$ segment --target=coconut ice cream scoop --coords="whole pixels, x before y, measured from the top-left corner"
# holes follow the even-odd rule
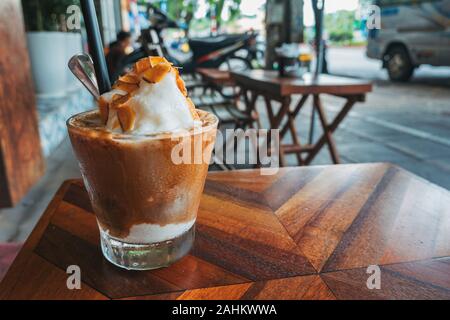
[[[102,95],[99,100],[99,107],[101,116],[108,131],[118,133],[122,132],[127,134],[144,135],[187,130],[201,126],[195,107],[188,97],[184,82],[181,78],[177,69],[172,66],[164,57],[148,57],[137,62],[131,72],[118,79],[111,91]]]

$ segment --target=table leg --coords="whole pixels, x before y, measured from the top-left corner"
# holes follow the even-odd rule
[[[266,104],[266,106],[270,123],[270,129],[279,129],[281,123],[284,117],[288,114],[290,106],[291,101],[291,97],[284,97],[282,100],[280,109],[276,115],[273,111],[271,100],[266,96],[264,97]],[[280,166],[284,167],[286,165],[284,149],[281,140],[281,136],[280,134],[279,153]],[[270,133],[269,136],[270,138]]]
[[[330,153],[335,164],[339,163],[339,157],[335,147],[334,140],[332,136],[333,133],[357,101],[356,97],[348,97],[346,102],[341,110],[334,119],[331,124],[328,125],[323,108],[320,100],[317,95],[315,99],[314,106],[318,112],[324,132],[311,151],[305,160],[306,165],[310,164],[315,157],[321,149],[326,142],[329,147]]]
[[[255,122],[259,130],[260,128],[261,130],[262,126],[260,120],[259,114],[256,108],[256,102],[259,95],[255,92],[245,90],[241,88],[242,95],[244,96],[245,112],[248,116],[250,118]],[[253,127],[253,123],[252,122],[251,127]]]
[[[316,110],[313,104],[312,109],[310,121],[309,138],[309,144],[312,145],[314,140],[315,126]]]
[[[258,97],[258,93],[247,90],[241,88],[241,91],[244,97],[244,101],[246,109],[246,113],[253,119],[259,129],[263,128],[262,127],[260,120],[258,111],[256,109],[256,102]],[[252,143],[253,147],[253,152],[255,152],[257,161],[256,166],[258,169],[261,165],[258,151],[259,135],[256,144]],[[249,122],[249,127],[253,129],[254,127],[253,122]]]
[[[302,155],[301,142],[296,129],[295,120],[298,114],[301,110],[310,95],[303,95],[293,111],[288,111],[288,118],[287,122],[283,127],[280,132],[280,142],[289,130],[293,140],[294,145],[300,147],[298,152],[296,152],[297,161],[299,165],[304,165],[304,161]]]
[[[291,102],[291,98],[289,97],[284,97],[281,102],[281,106],[279,111],[275,117],[274,116],[274,120],[272,128],[277,129],[279,129],[281,123],[283,119],[289,111]]]
[[[258,96],[259,95],[255,92],[244,90],[243,89],[243,93],[246,109],[246,114],[247,112],[250,116],[255,110],[256,112],[256,107],[255,107]],[[249,96],[250,94],[250,98]]]
[[[303,95],[300,100],[295,109],[291,112],[288,114],[291,116],[295,119],[296,117],[303,107],[309,96],[310,95]],[[283,138],[287,132],[289,128],[289,124],[287,123],[286,123],[280,132],[280,138]]]
[[[319,116],[319,119],[323,128],[324,132],[324,137],[330,153],[330,155],[334,164],[339,164],[340,162],[339,156],[336,147],[332,134],[333,133],[329,130],[327,118],[321,101],[319,95],[314,95],[314,107],[317,111]]]
[[[272,104],[269,98],[265,96],[264,98],[266,106],[268,116],[271,129],[272,128],[273,128],[274,123],[275,119],[273,110],[272,105]]]
[[[289,130],[291,133],[292,138],[293,140],[293,144],[299,147],[301,147],[301,143],[299,138],[297,134],[297,130],[295,124],[295,117],[294,117],[291,115],[289,115],[288,118],[288,122]],[[299,152],[295,152],[297,159],[297,161],[299,165],[304,165],[304,162],[302,156],[301,151],[297,151]],[[280,140],[282,139],[280,136]]]

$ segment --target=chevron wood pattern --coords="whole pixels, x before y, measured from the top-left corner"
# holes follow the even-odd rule
[[[209,173],[199,212],[195,247],[187,257],[167,268],[142,272],[121,270],[103,259],[99,246],[99,236],[96,221],[82,182],[77,180],[68,181],[61,187],[0,285],[0,299],[280,299],[450,299],[450,193],[397,167],[385,163],[292,168],[282,168],[275,176],[261,176],[257,170]],[[68,265],[77,265],[81,268],[82,290],[68,290],[66,286]],[[369,265],[379,265],[381,270],[381,289],[368,289],[366,283],[369,276],[366,271]]]

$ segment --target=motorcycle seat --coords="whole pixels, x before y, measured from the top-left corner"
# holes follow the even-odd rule
[[[206,49],[207,48],[216,48],[214,49],[226,47],[235,43],[241,40],[245,40],[247,35],[239,34],[237,35],[222,35],[213,37],[201,38],[194,38],[189,40],[189,44],[191,48],[197,48],[201,47]]]
[[[248,39],[248,36],[245,34],[235,34],[231,35],[222,35],[214,37],[200,38],[189,39],[189,45],[192,50],[193,54],[194,60],[196,60],[201,57],[215,51],[223,49],[234,45],[240,41],[244,41]]]

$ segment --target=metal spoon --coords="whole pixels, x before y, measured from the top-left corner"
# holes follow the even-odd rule
[[[95,71],[92,59],[88,54],[77,54],[72,57],[68,62],[68,66],[71,71],[80,82],[85,86],[87,90],[91,93],[95,100],[98,100],[100,95],[96,78]]]

